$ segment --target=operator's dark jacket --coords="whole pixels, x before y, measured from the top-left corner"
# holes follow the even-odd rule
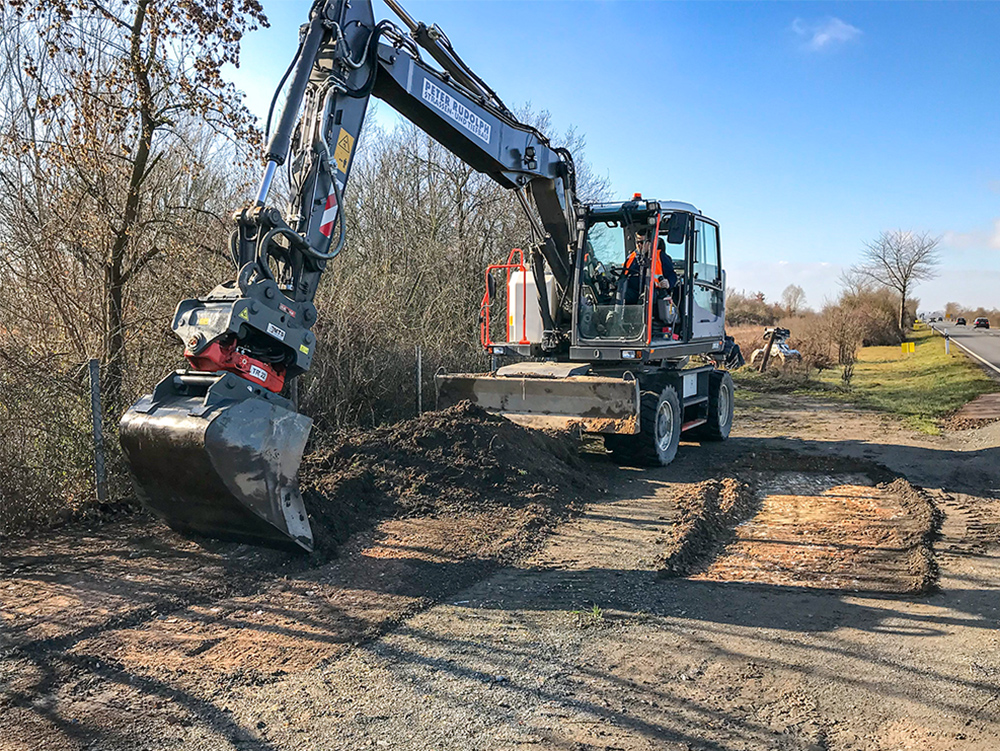
[[[635,262],[637,254],[633,253],[626,262],[623,276],[620,283],[620,300],[627,305],[633,305],[638,304],[641,294],[643,279],[643,264]],[[661,239],[658,244],[660,266],[662,274],[667,280],[671,290],[675,288],[678,280],[673,264],[673,260],[666,252],[665,245]]]

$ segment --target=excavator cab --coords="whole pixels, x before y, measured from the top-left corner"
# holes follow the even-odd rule
[[[577,346],[631,345],[638,348],[640,359],[648,352],[668,353],[670,348],[706,340],[713,341],[722,336],[724,282],[718,243],[718,226],[691,205],[677,202],[636,201],[619,204],[601,204],[589,207],[586,231],[579,253],[579,277],[575,326]]]
[[[679,278],[683,275],[685,262],[685,234],[669,239],[666,224],[656,216],[652,225],[630,221],[633,217],[598,216],[590,223],[584,240],[578,297],[578,333],[582,342],[610,341],[640,345],[654,341],[676,341],[681,339],[683,324],[681,317]],[[680,213],[671,216],[686,216]]]
[[[484,338],[484,346],[495,358],[510,358],[487,374],[443,374],[437,378],[439,406],[468,399],[526,426],[568,429],[604,435],[609,446],[655,445],[655,460],[665,464],[672,458],[676,439],[659,434],[659,421],[649,425],[647,400],[669,388],[676,394],[678,412],[666,423],[688,431],[710,425],[713,437],[725,437],[731,418],[731,384],[712,374],[713,365],[685,369],[691,355],[711,356],[724,351],[724,274],[722,270],[717,224],[689,203],[644,200],[638,195],[630,201],[583,206],[574,267],[571,310],[550,308],[550,320],[571,319],[560,341],[553,347],[537,307],[558,298],[548,274],[539,274],[514,255],[496,269],[511,269],[505,297],[486,294],[483,319],[507,321],[507,341]],[[506,303],[506,317],[495,307]],[[539,282],[545,276],[545,293]],[[728,395],[718,402],[720,391]]]

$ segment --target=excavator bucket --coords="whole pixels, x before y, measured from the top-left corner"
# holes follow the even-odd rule
[[[120,426],[120,441],[134,477],[138,494],[143,504],[178,532],[281,548],[312,551],[312,533],[298,485],[297,472],[313,421],[294,411],[288,401],[257,389],[234,374],[177,373],[171,375],[124,413]]]

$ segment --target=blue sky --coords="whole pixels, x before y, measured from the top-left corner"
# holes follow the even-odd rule
[[[836,295],[840,269],[856,262],[865,242],[887,229],[925,230],[941,237],[944,260],[939,277],[918,287],[923,309],[941,308],[949,300],[1000,308],[1000,3],[974,2],[907,3],[683,2],[404,0],[404,6],[416,19],[441,25],[465,60],[510,104],[550,110],[557,134],[572,124],[587,136],[587,160],[610,177],[615,192],[689,201],[720,222],[729,287],[762,291],[774,300],[788,283],[800,283],[813,307]],[[297,29],[308,11],[309,0],[262,0],[273,25],[245,39],[242,67],[233,77],[253,111],[262,114],[295,46]],[[394,117],[383,104],[376,115],[389,124]],[[388,7],[376,1],[376,17],[391,17]]]

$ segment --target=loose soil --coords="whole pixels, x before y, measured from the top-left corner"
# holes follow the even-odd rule
[[[958,410],[955,414],[943,421],[944,426],[951,431],[960,431],[983,427],[1000,420],[1000,393],[991,393],[981,395]]]
[[[775,473],[763,476],[756,494],[761,502],[754,516],[735,530],[734,540],[694,579],[724,582],[756,582],[779,586],[808,587],[845,591],[914,594],[926,592],[933,586],[937,573],[931,546],[937,525],[937,512],[927,497],[903,479],[876,485],[865,475],[828,475],[813,473]]]
[[[675,495],[676,513],[659,566],[665,576],[689,576],[697,580],[755,582],[836,590],[906,593],[922,593],[934,586],[936,571],[931,547],[939,515],[927,496],[902,479],[876,484],[865,474],[831,474],[816,470],[825,463],[831,472],[840,462],[793,460],[787,457],[769,459],[768,466],[807,466],[809,471],[772,471],[748,473],[752,483],[728,478],[694,484]],[[885,472],[873,467],[875,475]]]
[[[1000,663],[997,659],[1000,510],[1000,425],[933,439],[912,434],[890,420],[826,403],[778,395],[759,397],[739,414],[735,436],[723,444],[685,445],[669,469],[615,468],[594,445],[521,429],[466,406],[378,431],[337,435],[315,450],[302,468],[303,489],[319,545],[312,558],[178,536],[141,516],[91,529],[70,526],[28,539],[4,540],[0,576],[0,749],[322,749],[345,748],[496,749],[994,749],[1000,746]]]
[[[479,531],[476,553],[497,560],[511,560],[524,551],[520,548],[585,497],[591,483],[578,456],[577,441],[569,435],[527,430],[467,402],[443,411],[379,430],[344,432],[322,442],[306,459],[300,474],[303,495],[314,531],[319,561],[329,556],[350,534],[381,516],[475,514],[479,520],[475,527],[495,527]]]

